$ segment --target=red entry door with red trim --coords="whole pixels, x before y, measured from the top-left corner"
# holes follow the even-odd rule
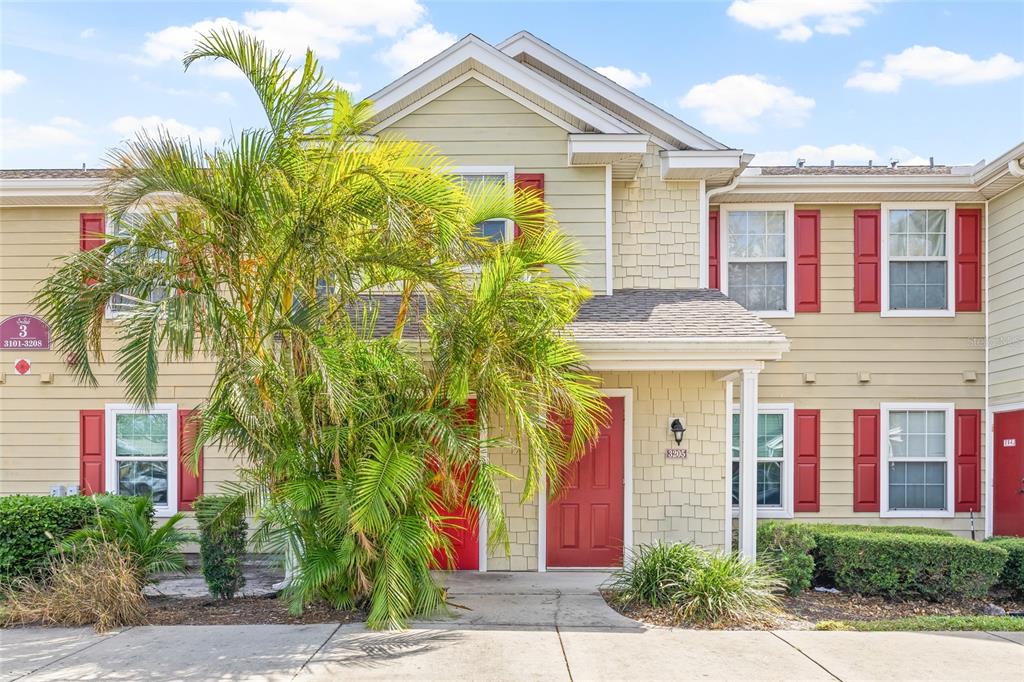
[[[602,427],[598,440],[587,453],[569,468],[560,495],[547,505],[547,567],[606,567],[621,566],[623,558],[624,510],[624,397],[605,397],[609,410],[609,423]]]
[[[1011,411],[994,413],[993,437],[994,467],[993,530],[995,535],[1024,536],[1024,410]]]
[[[479,525],[476,512],[468,506],[464,499],[452,509],[438,509],[439,513],[446,517],[447,527],[442,531],[449,537],[452,547],[452,560],[450,565],[442,551],[435,552],[433,564],[436,568],[455,570],[479,570]],[[471,399],[467,407],[467,421],[476,422],[476,401]],[[463,472],[460,484],[465,482],[465,477],[469,474],[468,470]]]

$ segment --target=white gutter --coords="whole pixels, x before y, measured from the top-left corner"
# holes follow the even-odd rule
[[[1008,172],[1015,177],[1024,177],[1024,169],[1021,165],[1020,160],[1016,159],[1011,159],[1007,164]]]
[[[728,185],[710,190],[706,190],[706,180],[700,180],[699,195],[699,260],[700,264],[699,287],[703,289],[708,288],[709,284],[708,277],[708,262],[709,246],[707,242],[710,200],[713,196],[730,191],[738,185],[741,176],[737,175]]]

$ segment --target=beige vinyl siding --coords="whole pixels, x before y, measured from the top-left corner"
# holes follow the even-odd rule
[[[606,218],[605,213],[605,167],[568,167],[568,132],[540,115],[476,79],[469,79],[390,124],[385,131],[433,145],[456,166],[513,166],[517,172],[545,174],[545,196],[563,230],[577,241],[583,252],[581,273],[596,292],[605,291]]]
[[[882,317],[876,312],[853,312],[853,214],[855,209],[877,209],[879,205],[797,205],[796,209],[815,209],[821,211],[821,313],[798,313],[792,318],[773,318],[769,321],[789,337],[792,349],[779,361],[767,363],[759,381],[760,402],[793,402],[796,409],[821,409],[821,513],[797,513],[795,517],[826,521],[858,523],[913,523],[969,532],[969,514],[961,513],[954,518],[880,519],[878,513],[853,513],[853,409],[878,409],[881,402],[949,402],[961,409],[984,409],[984,351],[980,340],[984,333],[984,313],[978,312],[938,318]],[[978,378],[973,382],[964,380],[964,371],[974,371]],[[976,514],[978,529],[984,530],[983,515],[980,508]],[[860,383],[858,373],[869,372],[871,381]],[[804,382],[804,373],[815,373],[815,383]]]
[[[989,379],[990,401],[993,406],[1024,402],[1024,183],[989,202],[988,226],[990,231],[988,243],[989,281],[989,293],[988,304],[990,308],[988,338],[990,353]]]

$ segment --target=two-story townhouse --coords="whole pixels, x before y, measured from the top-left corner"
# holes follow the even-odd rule
[[[1024,368],[1022,256],[1024,181],[1019,175],[1023,144],[991,164],[975,167],[755,168],[750,154],[727,147],[526,32],[493,46],[470,35],[372,96],[378,114],[374,135],[401,135],[431,143],[452,160],[455,173],[540,189],[562,226],[584,249],[584,276],[594,291],[572,330],[604,388],[612,417],[594,448],[576,464],[569,485],[556,499],[521,501],[521,480],[505,480],[510,552],[485,548],[486,518],[462,538],[461,569],[516,570],[618,565],[632,546],[657,540],[690,541],[709,547],[730,546],[736,528],[741,552],[754,553],[756,518],[810,518],[822,521],[935,525],[964,533],[1024,533],[1024,496],[1016,493],[1024,468]],[[199,478],[179,464],[182,415],[203,400],[211,377],[203,363],[165,366],[155,433],[144,434],[147,443],[160,442],[142,466],[120,456],[116,443],[136,436],[113,366],[103,366],[98,389],[76,386],[52,351],[0,348],[0,493],[45,493],[54,485],[84,490],[158,490],[160,511],[187,509],[195,495],[231,478],[234,466],[225,453],[206,451]],[[57,256],[92,244],[83,237],[105,222],[93,195],[102,171],[0,171],[0,318],[31,316],[30,298]],[[517,454],[492,450],[487,455],[515,475],[524,471]],[[481,228],[510,240],[512,225],[490,224]],[[29,375],[13,369],[19,359],[30,360]],[[114,339],[116,320],[104,332]]]

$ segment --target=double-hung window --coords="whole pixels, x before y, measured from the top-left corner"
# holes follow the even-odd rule
[[[789,404],[777,405],[760,405],[757,417],[757,479],[756,494],[759,517],[792,517],[793,407]],[[741,421],[738,407],[734,407],[732,414],[731,477],[733,513],[738,515],[740,503],[740,467]]]
[[[954,406],[950,404],[893,404],[881,404],[881,430],[883,461],[881,480],[881,516],[900,517],[951,516],[953,512],[954,476],[953,458],[954,442]]]
[[[150,497],[157,512],[162,514],[175,513],[177,505],[177,465],[178,441],[176,404],[158,404],[145,412],[125,403],[106,406],[105,444],[106,452],[106,490],[114,494]]]
[[[515,179],[514,168],[510,167],[498,167],[471,166],[455,168],[454,174],[469,193],[482,185],[503,185],[509,193],[513,192]],[[513,235],[513,227],[511,221],[503,219],[491,219],[482,221],[476,225],[480,236],[497,243],[510,240]]]
[[[166,298],[169,294],[168,288],[159,283],[155,283],[144,300],[124,291],[114,294],[108,302],[107,311],[107,317],[116,317],[129,314],[145,301],[157,302]],[[127,213],[121,220],[117,220],[112,216],[107,216],[106,225],[106,233],[120,237],[130,235],[134,227],[146,218],[142,214],[134,213]],[[166,257],[166,252],[158,249],[150,249],[147,253],[147,258],[154,263],[162,262]],[[116,246],[110,253],[111,257],[121,255],[129,246]]]
[[[954,245],[953,206],[949,204],[882,204],[882,250],[885,255],[885,263],[882,269],[882,316],[945,316],[954,314]]]
[[[779,317],[792,316],[794,309],[793,268],[793,207],[789,205],[727,205],[722,208],[724,219],[721,250],[725,276],[722,291],[745,308],[767,317]]]

